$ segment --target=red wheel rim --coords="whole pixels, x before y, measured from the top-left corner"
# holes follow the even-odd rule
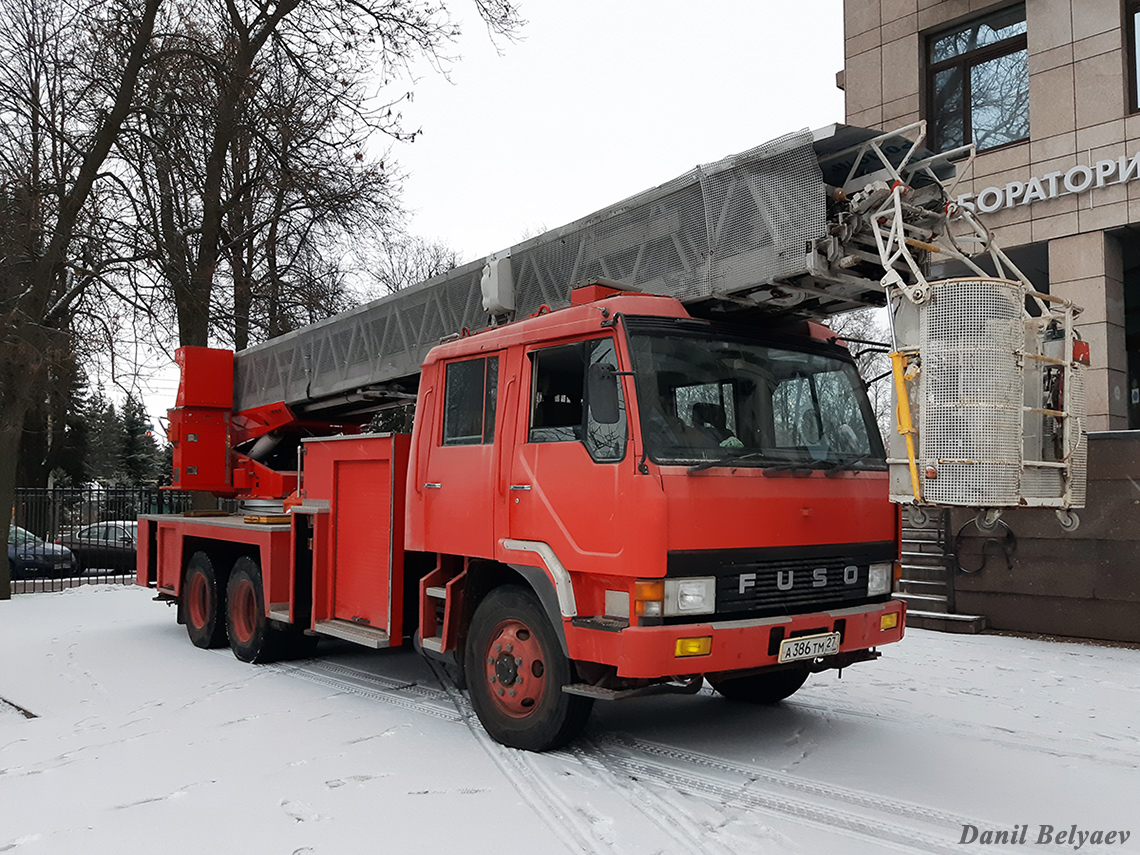
[[[210,596],[210,587],[204,575],[200,572],[193,572],[190,576],[187,595],[189,618],[193,626],[200,629],[207,624],[211,613]]]
[[[493,630],[484,652],[485,676],[494,703],[501,712],[513,718],[524,718],[534,713],[540,704],[546,689],[546,672],[545,651],[529,627],[521,621],[511,619],[500,622]]]
[[[240,579],[232,593],[231,603],[233,628],[239,642],[248,643],[253,637],[256,630],[257,616],[257,600],[252,583],[247,579]]]

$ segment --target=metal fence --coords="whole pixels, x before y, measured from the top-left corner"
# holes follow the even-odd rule
[[[182,512],[191,508],[191,497],[189,493],[141,487],[134,488],[17,488],[9,538],[8,557],[12,580],[12,593],[56,591],[82,584],[103,583],[132,584],[135,574],[137,519],[138,514]]]

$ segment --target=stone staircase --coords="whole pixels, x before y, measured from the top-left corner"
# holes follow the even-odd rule
[[[903,513],[901,561],[903,571],[894,597],[907,603],[907,625],[911,627],[961,633],[975,633],[985,630],[987,623],[984,616],[958,614],[955,608],[953,578],[957,568],[949,528],[949,511],[928,511],[926,523],[920,526],[912,524],[908,513]]]

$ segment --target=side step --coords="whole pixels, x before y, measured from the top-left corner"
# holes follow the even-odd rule
[[[342,639],[375,649],[387,648],[390,644],[388,631],[366,625],[340,619],[326,620],[315,623],[314,631],[319,634]]]
[[[287,601],[283,603],[273,603],[269,605],[268,617],[272,620],[274,620],[288,624],[291,623],[290,610],[290,605]]]

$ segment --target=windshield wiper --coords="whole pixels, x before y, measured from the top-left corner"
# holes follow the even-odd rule
[[[825,474],[829,475],[857,468],[870,461],[879,460],[874,454],[870,453],[851,458],[845,461],[835,463],[830,465]]]
[[[786,472],[794,476],[798,476],[802,474],[810,474],[816,467],[820,461],[812,461],[811,463],[804,461],[777,464],[763,467],[763,473],[767,476],[774,475],[778,473]]]
[[[743,452],[731,453],[723,457],[706,460],[692,466],[688,469],[688,473],[691,474],[719,465],[749,459],[771,459],[762,451],[749,451]]]

